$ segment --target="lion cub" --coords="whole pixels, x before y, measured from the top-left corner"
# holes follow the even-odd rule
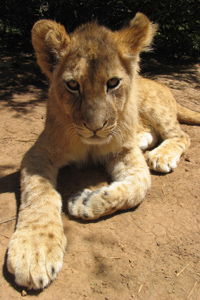
[[[113,213],[118,210],[129,209],[139,204],[144,198],[151,184],[149,168],[159,172],[169,172],[175,168],[182,154],[190,144],[189,137],[181,130],[178,120],[195,124],[200,124],[200,114],[188,110],[177,105],[169,89],[164,85],[142,78],[138,74],[139,54],[149,46],[156,31],[156,26],[149,21],[147,17],[139,12],[128,25],[115,33],[95,23],[83,25],[71,34],[67,34],[63,26],[51,20],[40,20],[34,26],[32,32],[32,41],[37,57],[38,64],[50,79],[50,87],[47,105],[47,117],[45,127],[35,144],[24,157],[21,168],[21,204],[18,219],[17,228],[9,244],[7,264],[9,271],[15,275],[15,279],[18,284],[36,289],[44,288],[55,278],[61,268],[66,245],[66,240],[63,230],[61,215],[62,200],[60,194],[56,190],[56,179],[59,168],[71,162],[83,162],[90,160],[103,162],[113,181],[109,186],[92,191],[85,189],[69,200],[69,213],[76,217],[89,220]],[[156,145],[159,136],[163,141],[158,147],[148,153],[148,167],[141,150],[151,148]]]

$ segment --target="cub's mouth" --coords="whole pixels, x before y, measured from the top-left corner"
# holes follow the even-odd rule
[[[93,145],[97,145],[106,144],[110,143],[110,142],[112,138],[112,134],[110,134],[106,137],[101,137],[96,134],[94,134],[90,137],[85,137],[80,134],[78,134],[81,139],[83,143]]]

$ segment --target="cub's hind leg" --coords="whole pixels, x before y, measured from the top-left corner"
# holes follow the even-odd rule
[[[162,137],[164,141],[156,148],[149,152],[148,157],[148,161],[149,167],[153,170],[164,173],[168,173],[176,168],[182,154],[186,151],[190,144],[190,140],[187,134],[182,131],[179,124],[177,122],[176,126],[169,127],[167,134],[162,134]]]
[[[169,88],[164,85],[154,81],[146,79],[141,78],[139,81],[139,87],[140,109],[141,120],[144,120],[144,124],[149,124],[149,126],[154,128],[155,131],[160,137],[163,141],[158,147],[148,153],[148,163],[151,169],[160,172],[166,173],[176,168],[181,156],[184,152],[190,145],[190,140],[187,134],[183,132],[177,119],[177,105],[175,100]]]
[[[137,140],[137,144],[141,150],[145,151],[154,147],[155,147],[158,141],[158,134],[150,124],[145,119],[140,116],[139,124],[138,124],[136,140]]]
[[[153,126],[160,136],[163,142],[159,146],[148,153],[148,164],[151,169],[159,172],[168,173],[176,168],[182,154],[186,151],[190,144],[190,140],[188,135],[182,130],[178,121],[177,116],[176,103],[171,93],[166,95],[172,97],[171,101],[168,102],[168,106],[165,107],[163,104],[162,97],[157,106],[157,111],[152,109],[152,120]]]

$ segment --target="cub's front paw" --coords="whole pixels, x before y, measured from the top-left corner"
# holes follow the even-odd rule
[[[42,289],[49,285],[51,281],[55,279],[62,266],[63,258],[66,245],[66,239],[61,226],[55,225],[56,228],[50,227],[52,225],[47,225],[45,231],[45,226],[38,227],[34,226],[27,228],[21,228],[16,230],[12,237],[8,248],[7,267],[9,272],[15,275],[15,280],[17,284],[35,289]]]
[[[96,219],[105,214],[112,209],[112,204],[110,200],[109,189],[106,187],[104,187],[94,191],[90,191],[89,189],[85,189],[84,191],[77,194],[73,196],[69,199],[68,205],[69,213],[73,216],[87,220]]]

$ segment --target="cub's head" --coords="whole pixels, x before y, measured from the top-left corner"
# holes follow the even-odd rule
[[[68,123],[85,144],[100,144],[109,143],[112,138],[120,135],[122,128],[122,119],[125,119],[127,104],[130,98],[132,82],[137,72],[139,53],[147,48],[152,40],[156,30],[156,26],[149,21],[147,17],[140,13],[137,13],[134,19],[125,27],[118,31],[113,32],[105,27],[100,26],[96,23],[91,23],[81,26],[71,34],[67,34],[63,26],[51,20],[42,20],[37,22],[34,26],[32,32],[32,41],[37,57],[38,64],[51,80],[51,90],[50,95],[51,107],[56,107],[56,111],[60,110],[61,118],[65,120],[67,127]]]

